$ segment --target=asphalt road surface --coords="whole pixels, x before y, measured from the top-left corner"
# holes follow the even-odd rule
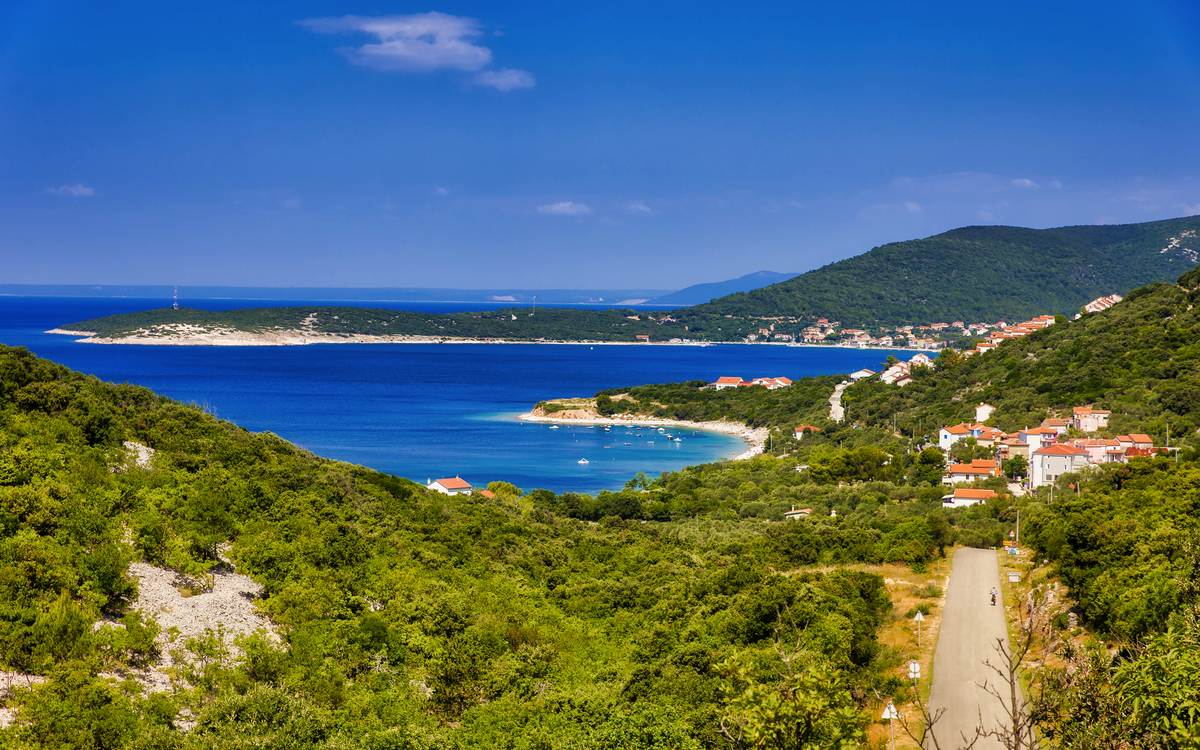
[[[993,586],[1002,592],[995,550],[960,549],[955,556],[934,658],[930,710],[947,709],[934,728],[941,750],[950,750],[964,746],[962,737],[973,738],[982,718],[988,729],[994,728],[1005,713],[999,701],[980,687],[985,681],[1000,688],[1001,694],[1008,695],[1007,682],[998,685],[999,677],[983,663],[988,660],[999,667],[1000,659],[995,649],[998,638],[1007,638],[1002,595],[994,607],[990,603],[990,591]],[[992,750],[1004,747],[998,740],[987,738],[977,741],[973,750]],[[927,741],[926,748],[934,748],[932,742]]]

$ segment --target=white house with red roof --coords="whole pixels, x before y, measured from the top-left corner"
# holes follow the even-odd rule
[[[952,484],[962,482],[967,482],[999,476],[1001,472],[995,461],[986,459],[975,459],[969,464],[951,464],[942,478],[942,484]]]
[[[1029,475],[1032,488],[1040,487],[1052,484],[1061,474],[1077,472],[1091,464],[1091,456],[1087,450],[1071,445],[1060,445],[1056,444],[1034,450],[1031,454],[1029,461]]]
[[[427,488],[443,494],[451,495],[468,494],[472,492],[473,488],[469,483],[457,476],[452,478],[445,478],[429,481],[426,486]]]
[[[985,422],[995,411],[997,408],[986,403],[980,403],[975,410],[975,418],[977,422]]]
[[[729,388],[736,388],[745,385],[749,385],[748,381],[743,381],[742,377],[719,377],[715,382],[707,384],[706,388],[711,389],[721,390]]]
[[[956,488],[953,493],[943,496],[942,500],[943,506],[948,508],[961,507],[965,507],[983,502],[996,496],[996,492],[988,489]]]

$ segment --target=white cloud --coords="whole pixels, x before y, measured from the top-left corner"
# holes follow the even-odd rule
[[[1195,216],[1200,215],[1200,203],[1190,206],[1186,204],[1182,204],[1181,207],[1187,216]]]
[[[534,78],[528,71],[508,69],[502,69],[498,71],[484,71],[475,76],[474,80],[476,84],[493,87],[502,92],[506,92],[514,90],[532,88],[537,84]]]
[[[492,62],[491,50],[468,41],[483,35],[475,19],[434,12],[419,14],[376,17],[346,16],[338,18],[314,18],[297,22],[316,33],[365,33],[378,38],[378,44],[339,48],[339,52],[356,64],[381,70],[428,71],[440,69],[479,70]]]
[[[922,211],[922,207],[917,203],[912,201],[907,201],[909,202],[905,202],[904,206],[906,210],[912,213],[918,213]]]
[[[502,92],[535,87],[536,83],[531,73],[521,70],[503,69],[492,71],[482,70],[494,62],[491,49],[475,43],[484,34],[477,19],[434,12],[420,14],[373,17],[351,16],[305,19],[297,23],[316,33],[361,33],[375,37],[379,42],[355,47],[343,47],[336,50],[354,64],[383,71],[427,72],[437,70],[481,71],[473,79],[476,84],[493,87]]]
[[[577,216],[592,214],[592,209],[585,204],[576,203],[569,201],[565,201],[559,203],[540,206],[536,209],[540,213],[564,216]]]
[[[800,209],[804,208],[804,204],[798,201],[791,201],[789,205],[793,208]]]
[[[643,202],[639,202],[628,205],[626,209],[628,213],[633,214],[649,215],[654,213],[652,209]]]
[[[68,197],[94,197],[96,193],[94,188],[88,187],[81,184],[65,185],[58,188],[48,188],[44,191],[47,194]]]
[[[292,210],[298,210],[301,205],[301,201],[298,199],[286,199],[278,201],[278,205],[284,208]]]
[[[1048,183],[1048,187],[1055,189],[1062,189],[1063,185],[1060,181],[1054,180]]]
[[[1031,180],[1023,178],[1018,179],[1014,179],[1009,183],[1013,187],[1025,189],[1037,189],[1041,186]]]
[[[435,195],[444,197],[450,195],[450,191],[443,187],[436,187],[434,191]]]

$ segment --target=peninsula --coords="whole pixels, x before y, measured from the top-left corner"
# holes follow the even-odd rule
[[[666,311],[624,308],[601,310],[515,307],[497,310],[446,314],[341,306],[262,308],[221,311],[166,308],[104,317],[61,325],[51,332],[76,336],[89,343],[200,345],[299,345],[315,343],[493,343],[515,342],[698,343],[709,342],[841,344],[887,348],[964,348],[1010,322],[1047,314],[1073,316],[1096,298],[1121,296],[1141,285],[1172,280],[1198,260],[1200,216],[1139,224],[1034,230],[1009,227],[966,227],[924,239],[894,243],[754,291],[734,293],[701,305]]]

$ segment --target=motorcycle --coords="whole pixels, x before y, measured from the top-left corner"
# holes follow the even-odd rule
[[[991,605],[995,607],[996,601],[996,594],[992,592],[991,597]]]

